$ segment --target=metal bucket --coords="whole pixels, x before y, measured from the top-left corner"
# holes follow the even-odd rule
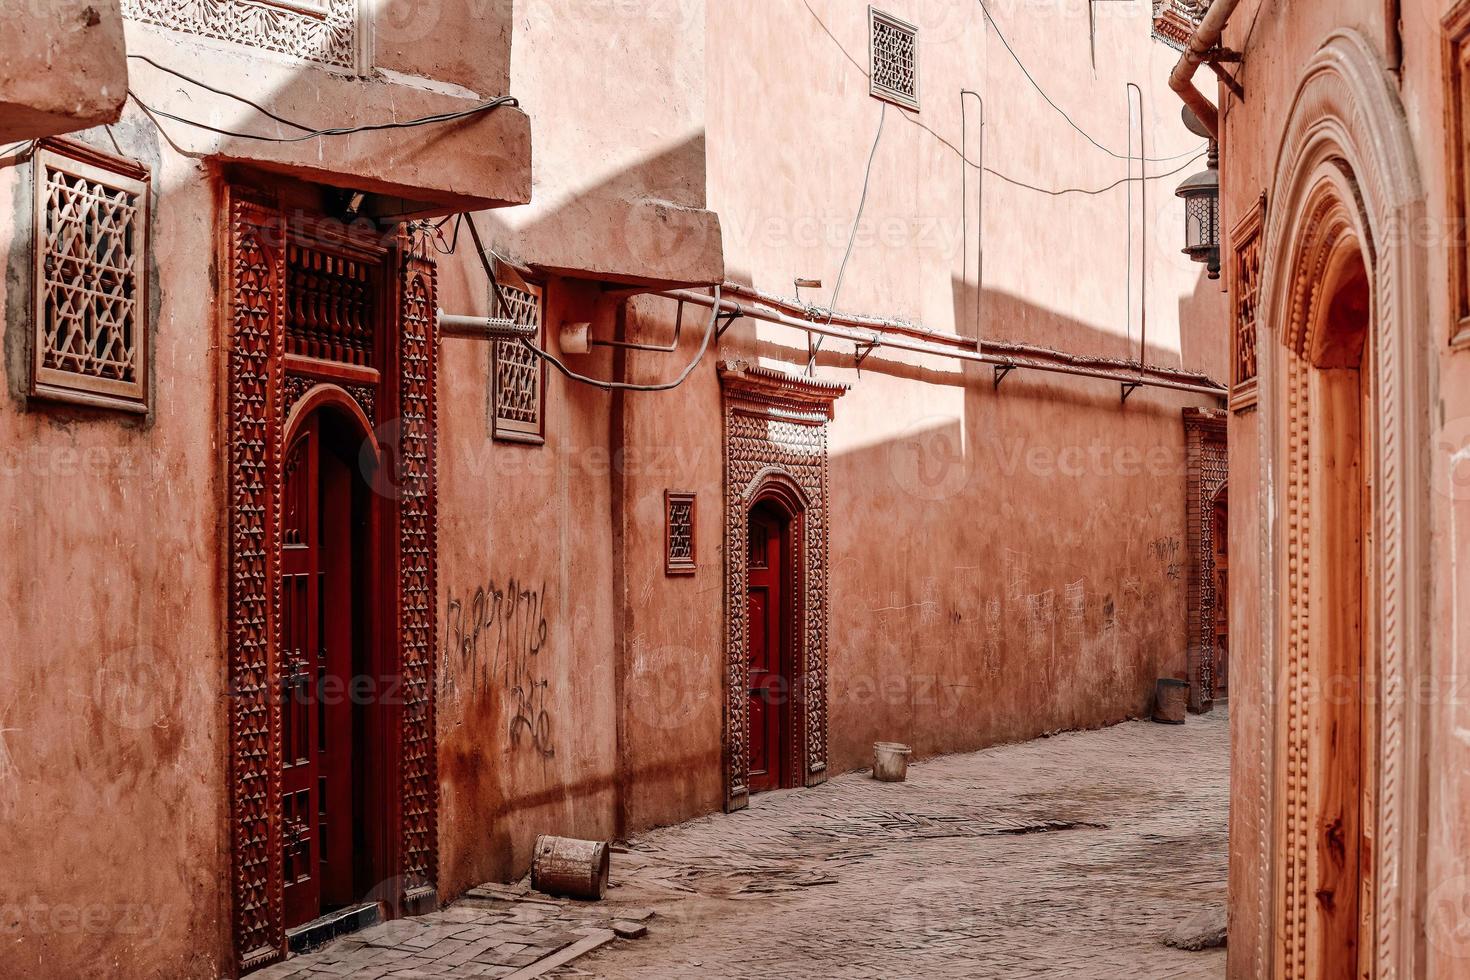
[[[909,758],[913,750],[908,746],[900,743],[884,742],[877,742],[874,747],[875,753],[875,761],[872,776],[879,781],[892,782],[905,782]]]
[[[608,885],[610,869],[610,850],[607,843],[543,835],[537,838],[534,853],[532,871],[532,887],[541,893],[589,900],[599,900],[604,897]]]

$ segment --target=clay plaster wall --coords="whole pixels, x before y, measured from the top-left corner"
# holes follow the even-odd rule
[[[117,123],[75,137],[96,149],[138,161],[151,169],[151,247],[148,265],[151,411],[144,417],[25,401],[31,293],[32,166],[0,160],[0,298],[5,330],[0,378],[0,740],[0,976],[212,977],[232,975],[226,664],[225,326],[222,317],[227,271],[218,250],[221,169],[205,157],[302,172],[301,159],[182,138],[173,145],[132,105]],[[383,64],[401,74],[359,81],[272,55],[128,22],[131,47],[321,126],[439,110],[505,91],[509,62],[509,23],[493,26],[477,4],[437,4],[436,33],[460,38],[466,47],[438,46],[438,60],[419,60],[424,48],[406,33],[379,32]],[[482,129],[483,146],[440,142],[430,177],[400,138],[353,137],[345,155],[374,158],[355,178],[377,188],[425,181],[437,194],[496,159],[508,166],[527,151],[528,129],[521,116]],[[158,71],[133,64],[135,79],[154,104],[225,127],[260,124],[236,103],[221,106],[177,80],[160,87]],[[498,196],[526,197],[530,171],[476,176]],[[7,35],[10,46],[32,44],[22,31]],[[487,582],[499,567],[474,563]],[[563,595],[554,576],[546,591]]]
[[[914,356],[874,353],[855,371],[851,346],[829,342],[817,359],[819,376],[851,382],[831,432],[831,743],[835,771],[869,765],[875,739],[911,742],[920,756],[1109,723],[1146,712],[1154,680],[1184,670],[1186,573],[1183,409],[1212,399],[1141,391],[1122,406],[1116,384],[1017,373],[994,389],[991,369]],[[711,109],[711,202],[725,222],[730,276],[790,297],[795,276],[822,278],[824,289],[802,291],[811,302],[831,302],[881,117],[883,124],[862,219],[837,306],[990,340],[1026,342],[1099,357],[1137,356],[1143,231],[1134,231],[1130,296],[1126,189],[1053,197],[966,169],[957,148],[980,160],[979,108],[960,89],[976,89],[985,99],[983,164],[1042,188],[1101,188],[1126,175],[1128,165],[1091,145],[1033,91],[972,4],[893,2],[883,8],[920,26],[922,111],[908,115],[868,97],[866,11],[814,1],[765,20],[726,10],[712,18],[712,32],[726,39],[711,67],[711,87],[724,95]],[[1123,153],[1129,136],[1125,82],[1141,84],[1149,155],[1169,157],[1202,144],[1179,124],[1177,103],[1162,84],[1169,53],[1149,40],[1145,5],[1098,5],[1095,69],[1086,4],[994,9],[1002,30],[1049,95],[1100,142]],[[1183,219],[1173,188],[1201,161],[1150,185],[1147,214],[1135,189],[1133,221],[1146,230],[1149,362],[1223,376],[1220,287],[1178,252]],[[807,360],[803,338],[784,329],[736,325],[722,348],[799,372]],[[977,220],[985,281],[976,285]],[[1188,162],[1149,165],[1154,174]]]

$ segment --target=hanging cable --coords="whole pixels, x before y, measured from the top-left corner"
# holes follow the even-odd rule
[[[1031,85],[1049,106],[1062,116],[1070,126],[1096,148],[1117,159],[1128,159],[1128,154],[1120,154],[1101,143],[1075,122],[1069,114],[1049,96],[1029,70],[1011,45],[993,16],[985,0],[977,0],[987,21],[1009,55],[1015,62]],[[1170,156],[1153,158],[1146,158],[1145,162],[1158,162],[1167,163],[1197,152],[1197,150],[1190,150]]]
[[[362,132],[410,128],[453,121],[483,114],[505,106],[519,107],[518,99],[510,96],[502,96],[467,109],[431,115],[408,120],[366,124],[355,126],[310,130],[296,137],[277,137],[239,132],[214,126],[171,113],[148,105],[131,88],[127,94],[162,132],[163,128],[158,122],[159,117],[225,136],[274,143],[297,143],[321,137],[347,135]],[[279,121],[298,128],[304,128],[298,124],[272,116]]]
[[[273,120],[302,131],[310,131],[310,127],[301,124],[281,116],[253,101],[235,93],[215,87],[187,74],[161,64],[144,55],[130,53],[126,57],[144,62],[156,69],[210,92],[244,104]]]
[[[722,286],[715,283],[711,317],[698,351],[681,373],[673,381],[651,384],[638,384],[593,378],[575,372],[553,355],[523,337],[518,340],[529,352],[550,365],[569,380],[607,391],[658,392],[676,389],[688,378],[703,359],[712,342],[721,313]],[[488,278],[500,309],[505,310],[510,308],[503,295],[490,258],[491,254],[484,246],[472,213],[465,213],[466,222],[483,268]]]
[[[886,119],[887,103],[881,107],[879,125],[871,148],[865,172],[861,196],[837,279],[835,283],[830,309],[836,309],[848,264],[864,212],[868,196],[874,163],[881,140]],[[822,347],[823,337],[819,336],[810,351],[807,369],[808,376],[813,373],[816,358]]]

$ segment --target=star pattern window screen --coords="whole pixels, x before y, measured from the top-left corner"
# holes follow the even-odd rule
[[[146,413],[148,380],[147,275],[149,181],[146,169],[75,145],[45,143],[35,152],[34,171],[33,323],[30,393],[33,398],[60,400]]]
[[[871,93],[874,97],[916,111],[920,108],[917,27],[870,6],[870,61]]]
[[[544,442],[545,367],[541,359],[518,340],[497,340],[494,344],[492,372],[493,436],[498,439],[530,443]],[[532,324],[538,328],[538,344],[544,340],[543,314],[545,290],[536,284],[527,284],[527,290],[501,285],[506,307],[498,314],[521,324]]]

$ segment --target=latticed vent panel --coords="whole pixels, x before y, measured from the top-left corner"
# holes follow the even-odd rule
[[[697,569],[695,541],[695,493],[665,492],[666,527],[666,572],[671,575],[691,574]]]
[[[358,0],[122,0],[123,15],[135,20],[215,40],[237,43],[307,61],[348,69],[356,67],[358,28]]]
[[[1231,244],[1233,255],[1230,265],[1230,290],[1233,309],[1231,407],[1239,412],[1257,403],[1258,384],[1257,330],[1262,266],[1262,231],[1264,223],[1265,199],[1263,195],[1260,203],[1249,212],[1232,231]]]
[[[31,395],[132,410],[147,410],[146,264],[148,192],[146,170],[82,150],[76,156],[45,146],[35,156],[34,326]]]
[[[875,97],[915,110],[919,108],[919,77],[916,27],[870,6],[870,58],[871,92]]]
[[[494,343],[492,406],[493,433],[496,438],[527,442],[541,442],[544,432],[544,367],[539,357],[518,340],[501,340]],[[527,291],[507,286],[499,288],[505,304],[498,314],[520,324],[535,326],[540,337],[543,317],[543,289],[529,283]]]
[[[377,287],[373,264],[303,244],[293,243],[287,249],[288,288],[286,351],[291,354],[359,366],[373,366],[374,357]]]

